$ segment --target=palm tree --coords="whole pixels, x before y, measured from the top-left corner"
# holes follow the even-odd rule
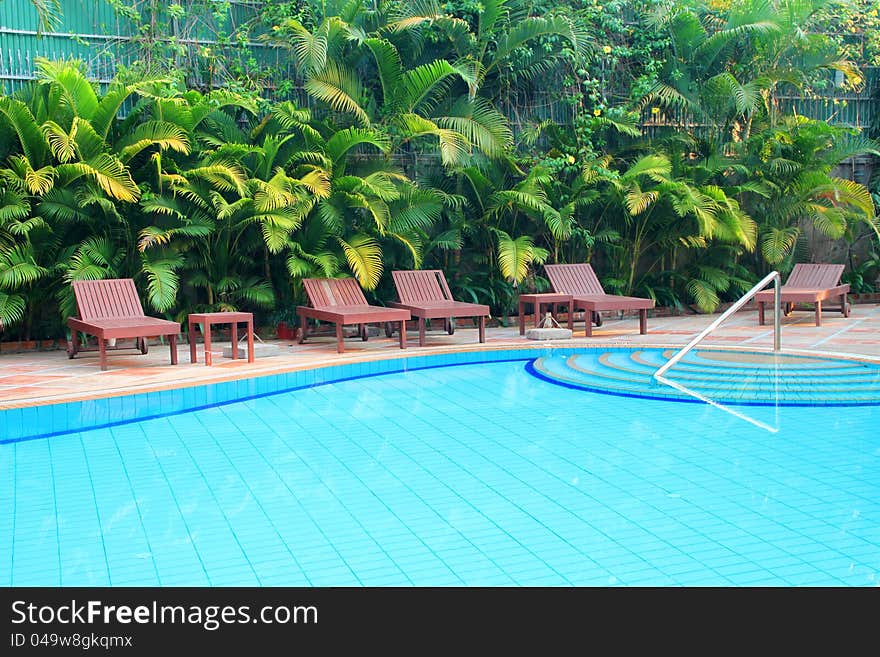
[[[4,198],[4,209],[0,218],[0,256],[14,266],[2,282],[4,298],[0,320],[5,325],[25,319],[27,332],[42,304],[22,304],[22,293],[39,278],[51,277],[56,288],[61,282],[69,250],[64,248],[100,234],[108,235],[125,223],[115,204],[131,204],[138,200],[140,192],[126,165],[107,141],[108,128],[124,100],[139,89],[139,85],[115,86],[101,98],[84,75],[82,65],[76,62],[54,63],[38,60],[38,82],[22,98],[0,97],[0,117],[11,130],[10,149],[6,155],[5,168],[0,169],[0,193]],[[157,135],[144,133],[143,139],[158,144],[161,149],[170,146]],[[96,275],[96,269],[84,269],[89,275]]]
[[[692,124],[710,127],[709,136],[716,132],[719,150],[728,141],[745,141],[751,136],[755,119],[763,116],[772,127],[779,118],[779,89],[786,88],[804,91],[826,70],[842,72],[851,85],[860,85],[862,78],[854,64],[844,57],[838,44],[830,36],[809,30],[810,23],[832,4],[832,0],[783,0],[771,4],[763,0],[738,0],[719,16],[710,8],[671,3],[660,4],[654,14],[654,26],[667,28],[670,38],[670,53],[658,83],[642,100],[642,106],[653,105],[664,109],[668,121],[686,129]]]
[[[755,135],[736,149],[741,163],[737,170],[737,181],[746,185],[741,192],[742,202],[752,216],[759,218],[759,237],[761,262],[756,263],[759,271],[769,266],[789,270],[797,254],[797,248],[805,226],[810,225],[828,238],[839,239],[856,224],[862,223],[880,238],[880,230],[870,192],[864,185],[834,175],[834,167],[851,157],[868,154],[880,155],[880,145],[845,128],[794,116],[782,122],[774,129],[768,128]]]

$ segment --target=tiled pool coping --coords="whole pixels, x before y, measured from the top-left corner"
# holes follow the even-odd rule
[[[86,399],[56,403],[45,403],[0,409],[0,445],[129,423],[347,380],[377,375],[453,365],[508,361],[529,361],[549,351],[559,355],[570,355],[589,349],[601,349],[605,351],[628,351],[653,348],[667,349],[676,348],[669,345],[615,345],[601,344],[566,346],[537,343],[505,348],[459,349],[428,354],[377,357],[341,364],[308,366],[269,373],[235,373],[227,380],[205,383],[181,381],[177,386],[160,389],[136,388]],[[853,361],[878,362],[873,358],[860,358],[850,354],[834,354],[785,350],[786,356],[837,357]],[[766,349],[707,345],[707,349],[766,353]]]

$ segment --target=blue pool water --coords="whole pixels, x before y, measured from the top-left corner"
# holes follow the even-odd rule
[[[466,585],[875,586],[880,579],[880,406],[737,405],[737,411],[773,428],[771,432],[719,407],[561,386],[533,375],[529,354],[521,360],[458,365],[346,380],[194,411],[49,437],[0,444],[0,585],[427,586]],[[648,363],[658,354],[641,351]]]

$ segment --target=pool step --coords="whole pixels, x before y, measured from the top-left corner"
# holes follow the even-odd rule
[[[693,350],[665,374],[667,378],[695,393],[720,403],[772,405],[857,405],[880,404],[880,365],[830,358],[775,355],[771,353],[710,350]],[[569,387],[606,393],[693,402],[695,397],[654,379],[652,374],[673,355],[674,350],[644,349],[640,350],[587,351],[573,355],[561,356],[551,355],[537,359],[529,364],[529,372],[545,380]]]

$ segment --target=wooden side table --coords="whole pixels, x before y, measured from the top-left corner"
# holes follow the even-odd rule
[[[203,330],[206,366],[212,365],[211,341],[211,324],[230,324],[232,348],[231,353],[233,359],[238,359],[238,323],[247,323],[248,363],[254,363],[253,314],[248,312],[211,312],[209,313],[196,313],[188,315],[188,334],[191,362],[197,362],[197,357],[195,339],[195,326],[201,325]]]
[[[567,304],[569,309],[568,316],[568,328],[573,330],[573,315],[571,306],[572,296],[567,294],[555,293],[532,293],[528,294],[520,294],[518,298],[519,302],[518,315],[519,313],[519,335],[525,335],[525,308],[526,304],[530,304],[534,306],[534,312],[535,316],[534,323],[535,327],[538,327],[540,320],[542,308],[552,306],[552,312],[555,317],[558,313],[558,306],[562,304]]]

